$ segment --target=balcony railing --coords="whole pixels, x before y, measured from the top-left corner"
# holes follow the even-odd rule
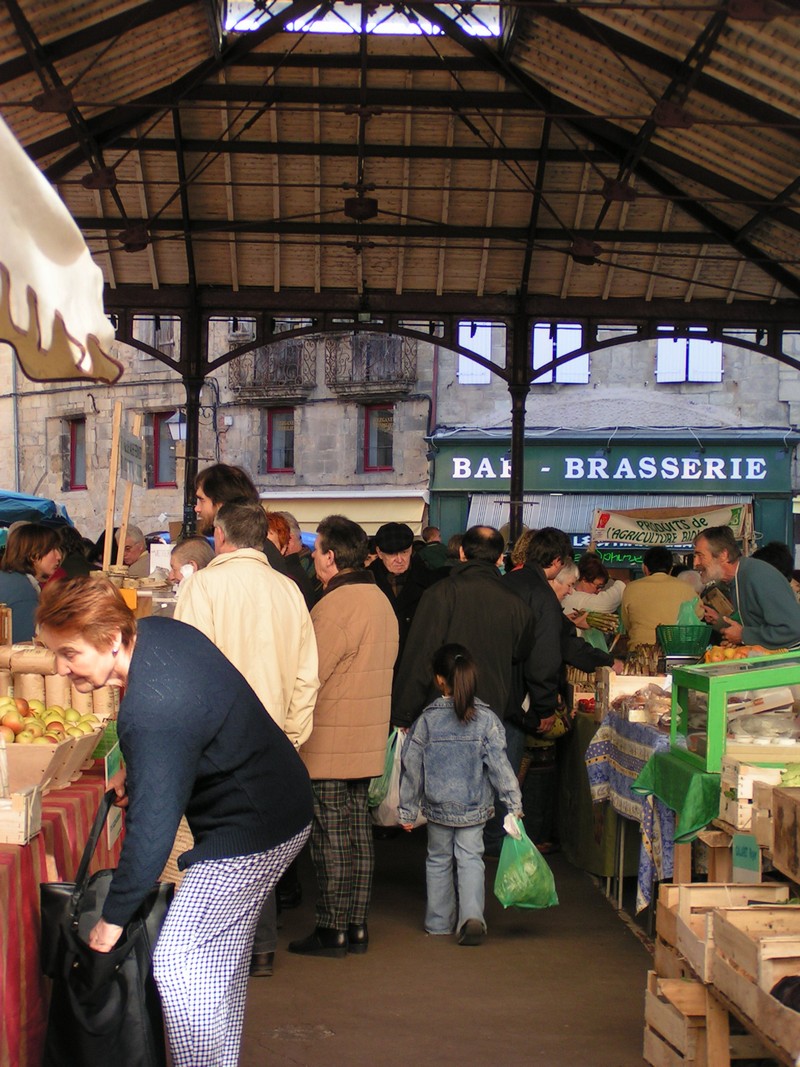
[[[370,397],[400,395],[411,391],[416,380],[417,360],[417,342],[403,337],[356,333],[352,335],[327,337],[325,341],[325,377],[327,386],[340,395]]]
[[[314,338],[299,338],[253,350],[230,362],[228,370],[228,385],[243,400],[265,399],[294,401],[306,398],[316,385],[316,342]]]

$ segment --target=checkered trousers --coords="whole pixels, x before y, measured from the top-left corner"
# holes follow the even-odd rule
[[[374,862],[372,831],[368,805],[368,779],[352,780],[312,780],[314,812],[310,842],[311,855],[319,886],[319,897],[316,909],[317,926],[345,931],[349,924],[363,924],[366,920],[370,900]]]
[[[256,925],[264,900],[308,838],[308,828],[268,852],[198,863],[189,868],[169,910],[154,950],[153,973],[161,996],[173,1067],[237,1067],[243,1022],[249,966]]]

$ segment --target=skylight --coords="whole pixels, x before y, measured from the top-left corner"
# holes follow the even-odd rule
[[[318,9],[287,25],[287,32],[356,33],[361,32],[362,4],[350,2],[336,2],[332,10],[324,14]],[[434,5],[444,16],[456,22],[463,31],[469,35],[483,37],[500,36],[500,3],[459,3],[443,3]],[[259,28],[291,7],[291,0],[227,0],[226,32],[249,32]],[[407,14],[392,4],[374,5],[367,18],[367,32],[377,34],[412,35],[434,35],[441,32],[428,21],[412,12]]]

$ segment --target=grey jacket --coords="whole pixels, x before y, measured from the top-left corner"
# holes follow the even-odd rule
[[[399,819],[403,823],[414,823],[420,810],[429,821],[449,826],[472,826],[484,823],[494,814],[492,785],[510,811],[521,812],[522,804],[519,784],[506,755],[505,731],[498,718],[485,703],[476,699],[474,718],[468,722],[459,721],[454,711],[452,698],[442,697],[430,704],[410,729],[403,746],[400,791]]]

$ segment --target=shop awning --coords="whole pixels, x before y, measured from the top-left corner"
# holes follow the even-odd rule
[[[313,532],[321,520],[331,514],[341,514],[361,525],[368,535],[374,534],[382,524],[390,521],[408,523],[415,535],[421,532],[429,496],[427,490],[363,491],[339,490],[304,492],[291,489],[284,494],[278,491],[261,494],[262,500],[272,510],[290,511],[304,531]]]
[[[612,509],[616,511],[657,507],[662,508],[695,508],[716,505],[729,505],[752,502],[752,496],[699,494],[523,494],[523,524],[530,528],[556,527],[568,533],[587,534],[591,531],[595,509]],[[468,516],[468,526],[483,524],[499,529],[509,522],[509,499],[499,499],[496,492],[472,495]]]

